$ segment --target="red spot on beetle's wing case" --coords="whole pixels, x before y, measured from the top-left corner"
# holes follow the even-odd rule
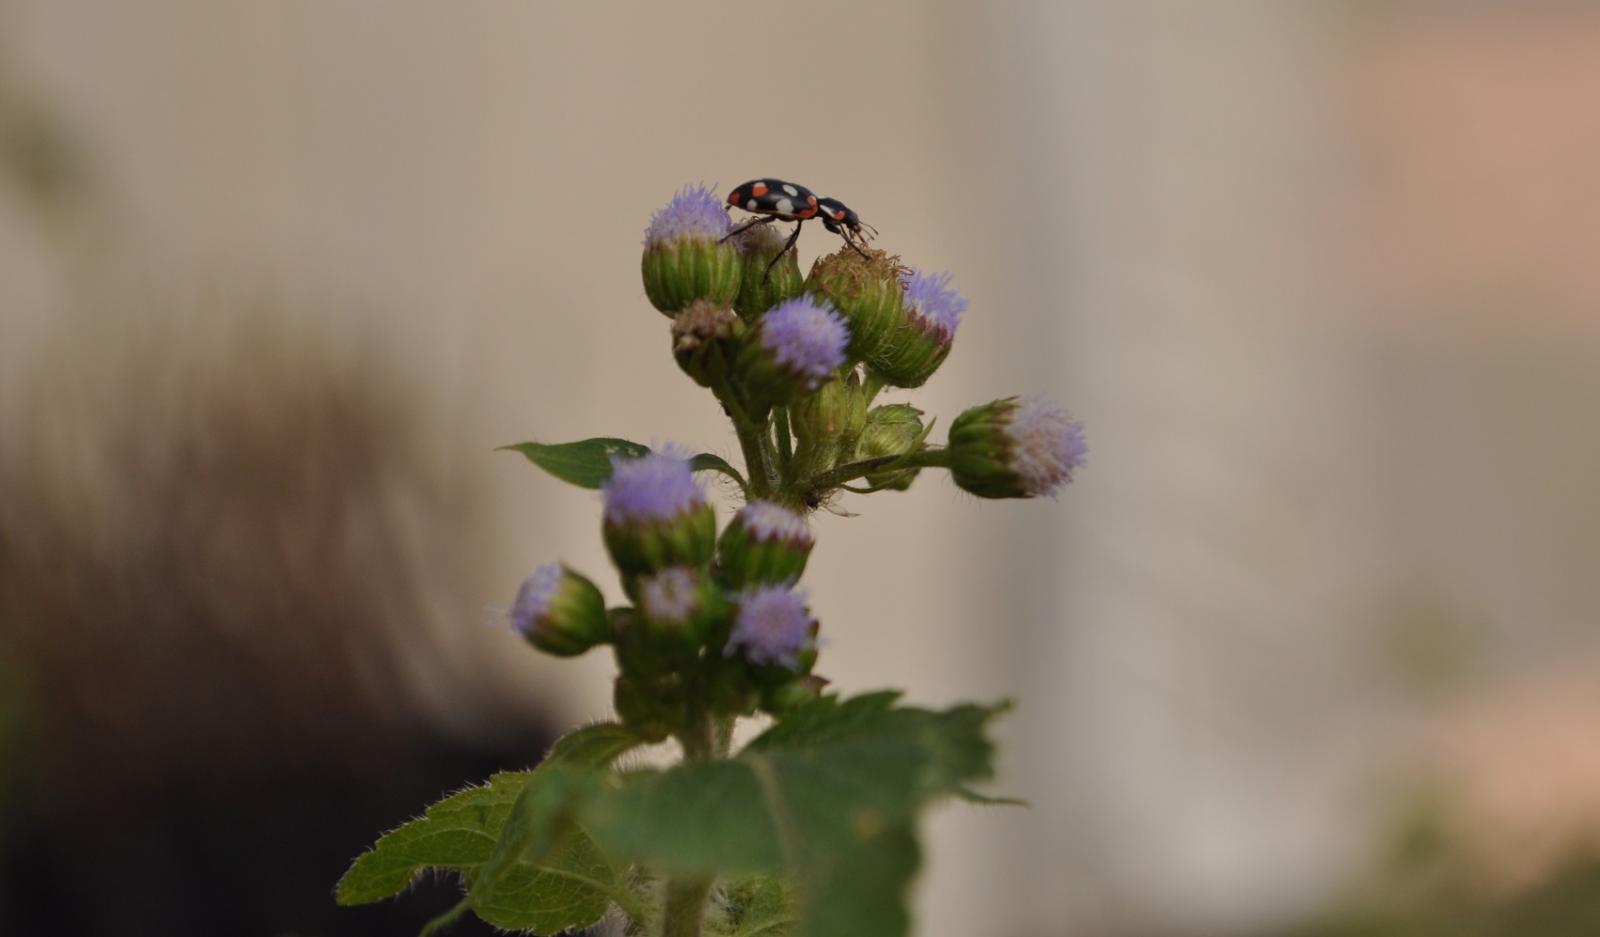
[[[727,197],[727,202],[732,205],[740,205],[742,201],[742,193],[740,189],[736,189]]]
[[[817,197],[809,193],[806,197],[808,204],[814,207],[818,206],[818,201]]]
[[[757,182],[752,189],[752,195],[759,198],[767,193],[768,189],[766,184]]]

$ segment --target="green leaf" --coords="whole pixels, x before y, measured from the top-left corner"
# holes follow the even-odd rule
[[[559,479],[584,488],[597,489],[609,479],[612,471],[610,458],[615,454],[635,459],[651,452],[648,447],[628,440],[610,437],[597,437],[575,442],[555,444],[528,442],[504,447],[500,449],[520,452],[531,461]]]
[[[589,489],[598,489],[610,478],[612,471],[611,457],[639,458],[652,452],[649,447],[624,439],[612,437],[597,437],[574,442],[555,444],[529,442],[502,447],[500,451],[516,451],[559,479]],[[731,478],[739,484],[742,490],[747,489],[747,483],[737,469],[721,457],[708,453],[701,453],[690,458],[691,468],[696,471],[717,471]]]
[[[519,841],[501,848],[501,832],[515,816],[520,831],[538,826],[531,821],[541,815],[558,817],[576,784],[573,777],[603,767],[643,741],[617,724],[601,723],[578,729],[559,740],[541,765],[532,771],[496,773],[485,785],[461,791],[431,806],[422,817],[385,835],[347,871],[336,889],[340,905],[366,904],[401,893],[427,868],[457,871],[473,884],[468,898],[474,911],[497,926],[550,933],[595,922],[622,888],[618,874],[581,830],[550,832],[546,842]]]
[[[596,794],[580,810],[583,825],[607,854],[638,859],[668,874],[693,875],[784,871],[800,884],[798,937],[898,937],[910,929],[904,897],[921,860],[914,827],[921,808],[936,798],[956,795],[992,774],[993,747],[985,735],[987,723],[1006,707],[959,706],[942,712],[896,706],[897,694],[880,692],[843,701],[827,698],[794,710],[732,760],[687,763],[668,770],[624,773],[615,786]]]
[[[711,453],[701,453],[692,457],[690,461],[691,468],[697,471],[717,471],[734,480],[740,487],[741,491],[748,492],[748,484],[739,471],[724,459]]]

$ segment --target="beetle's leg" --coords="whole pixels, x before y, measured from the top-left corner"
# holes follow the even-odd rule
[[[772,268],[779,260],[795,246],[806,219],[798,219],[794,230],[785,244],[783,249],[769,262],[763,276],[762,285],[765,286]]]
[[[848,246],[865,259],[870,261],[871,257],[855,241],[847,228],[841,228],[839,234]]]
[[[742,225],[720,238],[718,243],[724,242],[738,235],[751,228],[761,225],[770,223],[779,219],[778,215],[764,215]]]

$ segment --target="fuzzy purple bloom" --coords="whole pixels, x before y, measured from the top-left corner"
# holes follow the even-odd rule
[[[840,314],[824,301],[820,302],[807,295],[784,301],[765,314],[760,323],[760,340],[763,347],[772,352],[778,364],[801,374],[812,389],[846,361],[846,347],[849,341],[849,330]]]
[[[948,273],[930,274],[914,269],[901,275],[901,284],[904,291],[903,306],[929,328],[941,332],[947,342],[953,337],[968,303],[962,295],[948,286],[952,275]]]
[[[1027,397],[1020,400],[1005,430],[1014,444],[1011,467],[1028,493],[1033,496],[1052,494],[1061,486],[1071,481],[1073,471],[1085,464],[1088,450],[1082,423],[1073,419],[1067,411],[1054,403],[1040,397]]]
[[[813,542],[809,527],[801,515],[773,502],[753,499],[739,510],[738,517],[743,526],[757,542],[778,541],[809,544]]]
[[[551,563],[539,567],[521,583],[509,615],[514,630],[525,636],[531,633],[537,621],[547,613],[554,596],[564,577],[564,567],[559,563]]]
[[[638,458],[612,457],[613,475],[601,488],[605,501],[604,516],[607,523],[615,524],[669,520],[706,503],[705,487],[695,476],[686,458],[671,446]]]
[[[693,571],[686,567],[672,567],[646,579],[640,584],[641,594],[641,608],[649,618],[664,622],[685,622],[699,607],[699,598],[697,588],[698,582]]]
[[[800,667],[799,655],[815,646],[813,634],[817,623],[806,608],[804,590],[793,590],[783,585],[760,586],[741,595],[739,610],[724,653],[728,657],[741,650],[749,661],[762,664],[779,664],[797,671]]]
[[[728,233],[731,223],[722,201],[712,190],[702,185],[693,185],[680,190],[667,205],[654,214],[644,236],[645,248],[660,247],[679,239],[719,239]]]

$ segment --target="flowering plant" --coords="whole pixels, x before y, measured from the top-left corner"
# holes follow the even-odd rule
[[[947,469],[959,487],[985,498],[1025,498],[1054,493],[1085,460],[1082,426],[1045,400],[1008,398],[969,409],[954,420],[944,448],[927,443],[933,423],[908,403],[875,403],[885,387],[920,387],[946,358],[967,302],[940,276],[909,270],[883,251],[842,251],[819,260],[805,278],[780,238],[763,225],[731,237],[729,216],[713,192],[691,186],[655,215],[646,233],[642,269],[646,295],[671,321],[671,348],[679,367],[715,395],[734,425],[746,471],[716,456],[607,438],[508,446],[559,479],[603,492],[601,534],[630,604],[609,608],[595,583],[559,562],[540,567],[522,583],[510,613],[511,625],[541,652],[568,657],[608,644],[616,657],[615,720],[582,727],[560,739],[536,769],[502,773],[447,798],[382,838],[353,864],[337,887],[340,903],[361,904],[398,894],[429,868],[459,874],[466,896],[426,929],[431,932],[469,911],[500,928],[544,934],[585,927],[615,914],[628,933],[684,937],[893,937],[909,932],[906,893],[920,861],[915,822],[925,806],[947,796],[989,802],[971,786],[991,777],[993,749],[985,728],[1005,704],[932,710],[902,705],[894,691],[839,698],[816,673],[819,626],[798,583],[815,541],[806,515],[845,492],[905,490],[924,469]],[[703,477],[709,471],[731,478],[745,501],[720,533]],[[636,747],[673,740],[682,760],[667,769],[618,767],[617,760]],[[735,751],[735,721],[759,715],[771,720],[766,730]]]

